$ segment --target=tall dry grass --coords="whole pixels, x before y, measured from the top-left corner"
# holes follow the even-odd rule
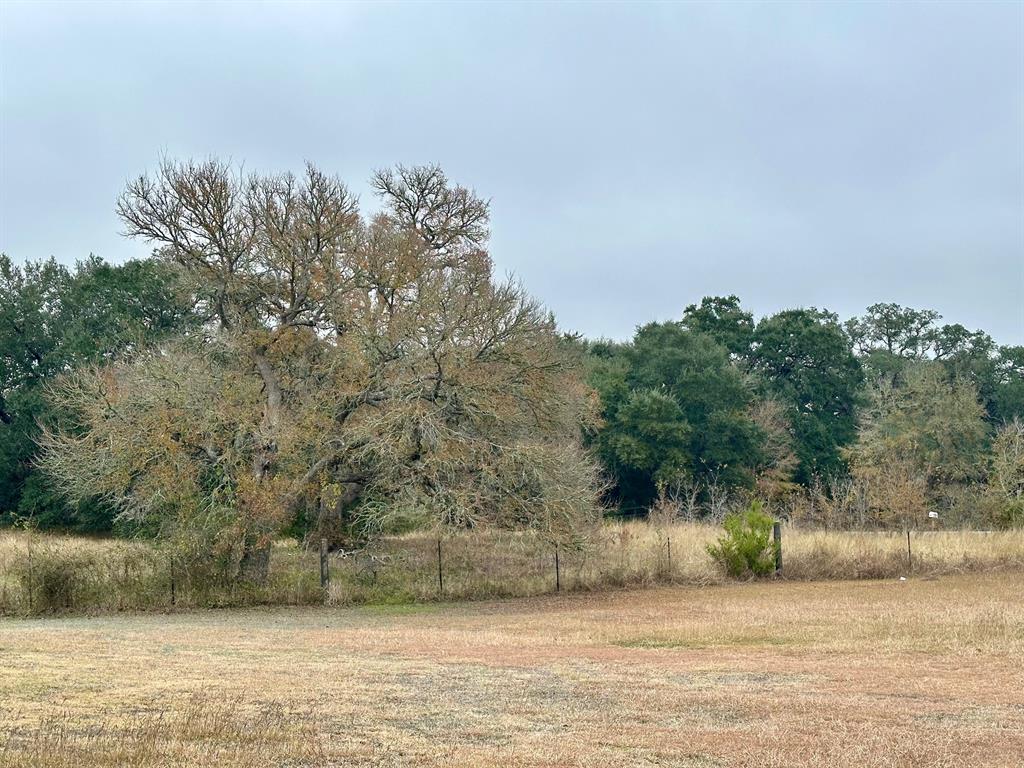
[[[909,556],[906,531],[869,532],[847,531],[823,531],[787,529],[783,537],[784,576],[788,579],[810,580],[869,579],[894,578],[900,576],[929,576],[958,573],[1007,570],[1024,570],[1024,531],[1016,530],[1000,531],[912,531]]]
[[[0,532],[0,614],[37,615],[55,613],[91,613],[205,607],[223,607],[257,604],[312,604],[323,600],[311,553],[303,553],[293,544],[283,542],[275,548],[278,553],[267,585],[251,587],[225,579],[212,578],[209,572],[189,569],[170,551],[147,542],[95,539],[24,532]]]
[[[420,533],[384,538],[365,550],[330,554],[330,586],[326,592],[320,588],[319,555],[287,540],[275,545],[268,582],[258,588],[195,573],[174,562],[168,553],[147,543],[102,540],[12,532],[0,534],[0,614],[23,615],[70,612],[89,613],[263,604],[312,604],[405,603],[436,600],[528,596],[556,590],[555,547],[534,534],[477,530],[441,538],[442,591],[438,576],[438,538]],[[909,563],[905,532],[814,531],[788,526],[783,529],[783,579],[802,580],[885,578],[996,570],[1024,570],[1024,531],[943,531],[913,532]],[[665,583],[712,584],[726,579],[705,549],[720,533],[720,528],[697,524],[658,525],[636,521],[605,524],[580,547],[559,549],[557,582],[563,590],[586,590]]]

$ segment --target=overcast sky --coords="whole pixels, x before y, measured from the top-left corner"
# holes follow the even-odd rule
[[[339,4],[20,4],[0,0],[0,248],[17,260],[52,256],[69,263],[92,252],[114,261],[147,255],[147,244],[121,238],[113,204],[126,179],[153,167],[162,152],[177,158],[229,157],[264,171],[299,170],[306,159],[342,177],[372,206],[365,182],[373,169],[397,163],[440,163],[453,179],[492,199],[492,252],[499,270],[514,273],[555,312],[562,326],[594,336],[628,337],[640,322],[674,318],[703,295],[736,293],[758,316],[788,307],[817,305],[850,317],[878,300],[936,309],[949,321],[989,330],[1002,343],[1024,343],[1024,3],[720,4],[343,5]]]

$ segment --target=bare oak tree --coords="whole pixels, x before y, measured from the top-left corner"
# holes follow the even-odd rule
[[[304,175],[244,176],[223,162],[163,163],[156,174],[131,181],[117,205],[128,235],[154,242],[157,257],[179,264],[208,321],[202,330],[123,362],[65,377],[51,395],[78,419],[71,429],[44,437],[45,464],[71,495],[101,494],[121,505],[124,515],[157,520],[170,535],[195,537],[236,565],[242,578],[265,579],[271,543],[303,504],[318,510],[322,521],[352,520],[366,530],[384,526],[395,515],[413,516],[436,525],[534,526],[560,537],[596,514],[599,476],[578,442],[580,427],[595,418],[592,395],[579,381],[576,354],[558,336],[553,318],[513,280],[495,281],[488,251],[488,205],[471,191],[451,184],[437,167],[400,168],[375,174],[373,184],[384,206],[369,220],[360,215],[356,200],[341,182],[309,166]]]

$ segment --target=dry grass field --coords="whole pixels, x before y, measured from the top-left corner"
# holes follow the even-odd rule
[[[431,602],[439,599],[437,538],[424,532],[384,538],[358,555],[330,555],[331,586],[326,595],[320,587],[318,551],[301,549],[293,539],[275,545],[268,584],[256,589],[239,589],[237,584],[208,578],[194,579],[168,559],[167,552],[141,541],[107,540],[17,532],[0,532],[0,615],[84,614],[255,605],[340,605]],[[914,531],[909,568],[905,532],[816,531],[786,525],[783,534],[785,580],[879,579],[1009,571],[1024,572],[1024,531]],[[727,580],[705,550],[722,532],[720,527],[704,524],[655,525],[640,521],[604,524],[592,532],[581,549],[560,551],[561,587],[569,592],[670,584],[711,585]],[[483,530],[446,536],[443,541],[444,599],[486,599],[535,596],[555,591],[554,546],[532,533]]]
[[[788,582],[677,586],[458,604],[437,603],[388,607],[296,607],[81,618],[0,620],[0,764],[7,766],[702,766],[929,766],[1020,766],[1024,760],[1024,604],[1020,572],[954,575],[902,581]]]

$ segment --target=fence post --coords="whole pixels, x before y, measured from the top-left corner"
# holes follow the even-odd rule
[[[773,536],[775,556],[775,575],[781,575],[782,571],[782,545],[781,522],[776,520],[773,524]]]
[[[320,584],[321,588],[325,593],[325,599],[330,585],[330,578],[328,552],[328,543],[325,537],[320,539]]]
[[[171,604],[173,607],[176,603],[176,590],[175,577],[174,560],[172,555],[170,562],[170,592]]]
[[[438,581],[439,595],[443,597],[444,589],[443,577],[442,558],[442,548],[441,539],[437,538],[437,562],[438,568],[437,572],[438,576]]]
[[[124,611],[125,605],[125,600],[124,596],[128,589],[128,565],[127,554],[125,557],[123,564],[123,583],[119,590],[119,608]]]
[[[671,536],[666,536],[667,550],[667,568],[669,577],[671,577],[672,571],[671,539]]]
[[[556,592],[560,592],[560,570],[559,551],[559,547],[556,542],[555,549],[555,558]]]
[[[33,609],[33,602],[34,580],[32,554],[32,544],[31,533],[29,533],[27,541],[28,555],[28,603],[29,613],[31,613]]]
[[[907,556],[908,572],[912,572],[912,562],[911,539],[911,532],[909,526],[906,532],[907,536]]]

